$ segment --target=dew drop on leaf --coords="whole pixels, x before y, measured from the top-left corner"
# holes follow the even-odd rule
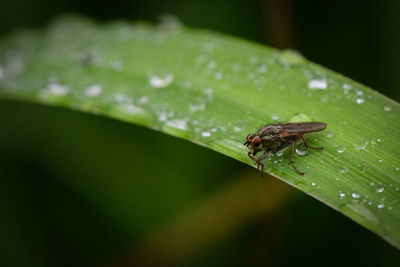
[[[295,148],[297,149],[295,150],[298,155],[303,156],[307,154],[308,153],[308,149],[299,148]]]
[[[204,137],[210,137],[211,135],[211,133],[207,131],[206,132],[202,132],[201,136],[202,135]]]
[[[315,79],[309,80],[308,84],[308,88],[310,89],[317,90],[325,90],[327,87],[327,81],[324,77],[323,79]]]
[[[367,146],[369,143],[369,142],[362,138],[360,139],[355,143],[354,142],[354,147],[358,150],[364,150]]]
[[[148,102],[149,98],[146,96],[142,96],[136,101],[140,104],[146,104]]]
[[[85,95],[89,97],[95,97],[100,95],[102,91],[102,89],[100,85],[96,84],[95,85],[91,85],[86,87],[85,90]]]
[[[171,127],[182,130],[187,130],[187,122],[185,120],[181,119],[173,119],[175,120],[171,120],[166,123],[166,125],[170,126]]]
[[[385,105],[384,107],[384,111],[391,111],[392,109],[393,108],[389,105]]]
[[[356,101],[357,104],[363,104],[365,102],[364,98],[357,98]]]
[[[217,80],[221,80],[223,78],[223,74],[220,72],[218,72],[214,74],[214,78]]]
[[[173,74],[169,73],[165,73],[167,74],[159,75],[151,75],[149,78],[149,83],[152,87],[157,88],[162,88],[166,87],[173,82],[174,78]]]

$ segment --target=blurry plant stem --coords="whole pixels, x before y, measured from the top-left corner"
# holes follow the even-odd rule
[[[233,182],[220,190],[203,202],[193,207],[189,208],[186,213],[151,234],[143,243],[136,247],[127,255],[114,266],[160,266],[180,264],[191,258],[198,253],[215,244],[258,216],[267,215],[271,217],[275,212],[280,211],[282,206],[288,199],[290,187],[282,182],[272,177],[261,178],[253,175],[249,177],[241,176]]]
[[[263,3],[265,29],[267,37],[267,44],[281,49],[288,48],[296,48],[296,38],[293,14],[292,1],[290,0],[264,0]]]

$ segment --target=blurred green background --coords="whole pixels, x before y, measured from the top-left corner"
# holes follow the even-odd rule
[[[0,266],[127,266],[150,265],[217,266],[247,265],[256,266],[396,266],[400,264],[400,253],[384,241],[337,212],[285,184],[270,177],[263,179],[257,176],[254,169],[202,147],[140,127],[77,112],[31,104],[0,101],[0,235]],[[280,48],[295,48],[309,59],[365,84],[396,100],[400,101],[400,77],[397,73],[400,68],[400,18],[397,14],[400,9],[400,1],[233,1],[183,1],[84,1],[17,0],[3,4],[0,13],[0,37],[21,28],[29,27],[40,28],[50,23],[54,17],[67,13],[81,14],[103,22],[118,19],[156,21],[159,15],[167,13],[174,14],[188,26],[214,30]]]

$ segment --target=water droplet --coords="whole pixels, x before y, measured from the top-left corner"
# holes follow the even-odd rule
[[[243,122],[241,121],[237,121],[235,122],[233,127],[234,131],[239,132],[243,131],[245,126]]]
[[[201,136],[202,135],[204,137],[210,137],[211,135],[211,133],[207,131],[206,132],[202,132]]]
[[[310,122],[312,121],[310,117],[303,113],[297,113],[293,115],[289,118],[288,122]]]
[[[327,81],[324,77],[323,79],[315,79],[309,80],[308,84],[308,88],[310,89],[319,90],[325,90],[327,87]]]
[[[59,84],[60,83],[52,82],[48,84],[48,85],[41,93],[41,97],[45,97],[49,95],[62,96],[64,96],[68,94],[70,90],[68,86]]]
[[[136,101],[140,104],[146,104],[148,102],[149,98],[147,96],[143,96],[141,97]]]
[[[255,64],[259,61],[258,60],[256,56],[254,56],[250,58],[249,61],[251,64]]]
[[[381,159],[380,158],[379,163],[382,163],[384,161]]]
[[[345,147],[341,146],[340,146],[337,151],[339,152],[337,153],[342,153],[347,149]]]
[[[204,97],[199,96],[192,98],[189,103],[189,109],[191,112],[204,111],[205,109],[206,104],[207,100],[205,97]]]
[[[190,81],[186,81],[181,85],[185,88],[187,88],[187,89],[192,87],[192,83]]]
[[[168,116],[167,117],[167,113],[166,111],[162,111],[162,113],[161,111],[158,117],[158,120],[163,122],[167,120]]]
[[[384,111],[391,111],[392,109],[391,105],[385,105],[384,107]]]
[[[289,49],[284,49],[286,50],[281,51],[280,56],[280,63],[284,65],[286,67],[288,67],[288,65],[295,65],[303,63],[305,60],[302,54],[301,55],[298,51]]]
[[[316,186],[316,183],[315,182],[311,182],[313,183],[310,185],[315,186]]]
[[[352,193],[352,197],[356,199],[360,198],[360,194],[358,193]]]
[[[123,69],[123,63],[120,61],[116,60],[116,61],[111,62],[110,67],[114,70],[119,71]]]
[[[258,67],[257,71],[260,73],[265,73],[267,71],[267,67],[264,65],[262,65]]]
[[[377,205],[378,209],[380,209],[384,208],[384,204],[379,204]]]
[[[363,104],[365,102],[364,98],[357,98],[356,101],[357,104]]]
[[[167,73],[163,75],[153,75],[149,77],[149,83],[152,87],[157,88],[162,88],[166,87],[173,82],[174,78],[173,74],[169,73]]]
[[[358,140],[357,143],[355,143],[353,144],[356,149],[358,150],[362,150],[366,148],[369,143],[369,142],[362,138]]]
[[[131,114],[136,114],[143,113],[144,111],[143,109],[132,104],[124,104],[122,107],[122,108],[126,113]]]
[[[211,87],[204,89],[204,91],[203,92],[207,95],[212,95],[214,91]]]
[[[218,65],[216,61],[212,60],[208,63],[208,67],[212,69],[215,69],[217,66]]]
[[[131,102],[131,98],[128,96],[122,93],[118,93],[113,96],[113,97],[116,102],[121,103],[127,103]]]
[[[332,130],[328,130],[330,131],[327,131],[327,136],[328,138],[332,138],[334,135]]]
[[[275,120],[279,120],[279,116],[275,115],[272,115],[272,119]]]
[[[207,62],[206,61],[206,56],[204,55],[199,55],[196,59],[196,61],[200,64]]]
[[[214,43],[213,43],[210,41],[206,42],[205,42],[203,46],[204,47],[204,51],[210,51],[214,50]]]
[[[180,119],[173,119],[175,120],[171,120],[166,123],[166,125],[170,126],[171,127],[182,130],[186,130],[187,128],[187,124],[186,120]]]
[[[378,137],[377,142],[381,142],[382,141],[380,137],[379,139]]]
[[[342,86],[343,90],[344,88],[344,93],[347,94],[348,94],[348,91],[352,89],[352,86],[348,84],[344,83]]]
[[[341,193],[339,194],[340,198],[343,198],[347,195],[345,193]]]
[[[100,85],[96,84],[95,85],[91,85],[86,87],[85,90],[85,95],[89,97],[95,97],[100,95],[102,91],[102,87]]]
[[[396,167],[395,169],[396,171],[400,171],[400,167]]]
[[[308,149],[302,149],[296,148],[296,150],[295,150],[298,155],[303,156],[307,154],[308,153]]]
[[[377,193],[378,191],[380,193],[384,191],[384,187],[377,189]]]
[[[339,172],[343,174],[346,173],[347,173],[348,169],[346,166],[343,166],[342,169],[339,170]]]
[[[223,78],[223,74],[221,72],[217,72],[216,74],[215,72],[214,78],[217,80],[221,80]]]

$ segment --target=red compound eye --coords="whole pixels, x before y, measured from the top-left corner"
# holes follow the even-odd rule
[[[259,136],[255,136],[252,140],[252,144],[255,146],[259,146],[262,142],[261,138]]]
[[[252,134],[248,134],[248,137],[247,135],[246,139],[248,142],[252,142],[252,141],[254,137],[254,135]]]

